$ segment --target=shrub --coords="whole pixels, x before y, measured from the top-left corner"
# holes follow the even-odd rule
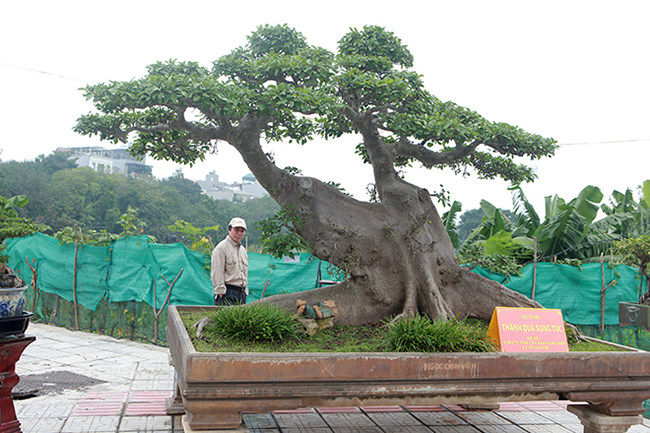
[[[448,320],[438,320],[432,321],[427,316],[416,315],[406,318],[402,318],[387,325],[389,329],[387,338],[389,351],[402,352],[486,352],[495,350],[494,346],[486,337],[486,330],[484,326],[480,326],[470,320],[453,318]]]
[[[211,324],[206,327],[224,337],[235,340],[255,342],[264,341],[278,341],[283,339],[295,337],[298,331],[298,325],[293,316],[275,305],[257,303],[244,306],[223,307],[213,314]]]

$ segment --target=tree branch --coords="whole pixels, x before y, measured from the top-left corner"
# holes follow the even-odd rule
[[[416,159],[422,163],[425,167],[430,168],[436,165],[448,164],[461,159],[472,154],[481,143],[478,141],[473,141],[472,143],[465,145],[457,143],[455,149],[441,152],[435,152],[427,148],[423,145],[415,145],[410,142],[406,138],[402,137],[395,145],[397,155]]]

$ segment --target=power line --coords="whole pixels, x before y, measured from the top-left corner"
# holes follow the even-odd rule
[[[557,144],[561,146],[580,145],[586,145],[605,144],[624,143],[635,142],[650,141],[650,139],[631,139],[627,140],[621,140],[609,141],[591,142],[587,142],[565,143],[559,143]]]
[[[85,84],[89,84],[82,80],[77,79],[45,71],[38,70],[34,69],[1,63],[0,62],[0,67],[3,67],[11,69],[21,70],[38,73],[52,76],[56,77]]]

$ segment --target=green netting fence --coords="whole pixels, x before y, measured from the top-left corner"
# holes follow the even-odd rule
[[[7,253],[11,258],[9,263],[29,284],[36,272],[36,293],[33,289],[27,290],[27,300],[38,319],[55,325],[94,331],[120,337],[165,343],[166,305],[213,305],[213,289],[207,265],[210,258],[187,249],[182,243],[165,245],[148,242],[146,237],[126,237],[113,242],[105,247],[62,244],[55,238],[38,233],[33,236],[7,240]],[[274,259],[269,255],[249,253],[249,302],[268,296],[314,288],[320,271],[320,280],[337,280],[328,271],[328,263],[321,263],[307,254],[299,254],[293,259]],[[159,332],[153,334],[157,322]],[[164,303],[169,292],[169,302]]]
[[[117,240],[107,247],[81,246],[76,252],[74,245],[62,244],[54,238],[38,233],[33,236],[7,240],[10,264],[28,283],[33,275],[29,265],[36,270],[38,292],[28,291],[27,295],[30,306],[40,320],[61,326],[84,329],[142,340],[165,342],[166,305],[209,305],[213,304],[211,283],[205,256],[190,250],[180,243],[167,245],[151,243],[144,237],[128,237]],[[580,267],[540,262],[536,267],[527,265],[518,276],[505,277],[477,267],[474,271],[531,298],[535,278],[535,299],[547,308],[562,309],[566,321],[622,343],[642,348],[650,345],[647,334],[644,330],[618,329],[618,302],[635,302],[638,298],[642,282],[636,269],[621,265],[584,264]],[[320,269],[322,280],[337,280],[328,272],[328,264],[301,253],[295,260],[275,259],[268,255],[249,253],[249,302],[260,298],[265,287],[264,297],[315,288]],[[604,293],[604,316],[601,322],[602,289],[611,284]],[[152,335],[155,323],[159,324],[157,335]],[[168,304],[163,304],[172,285]],[[73,290],[76,285],[76,309]]]

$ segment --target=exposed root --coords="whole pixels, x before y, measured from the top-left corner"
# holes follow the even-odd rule
[[[394,317],[388,323],[393,324],[403,319],[408,319],[416,315],[416,311],[412,310],[406,311],[406,310]]]

